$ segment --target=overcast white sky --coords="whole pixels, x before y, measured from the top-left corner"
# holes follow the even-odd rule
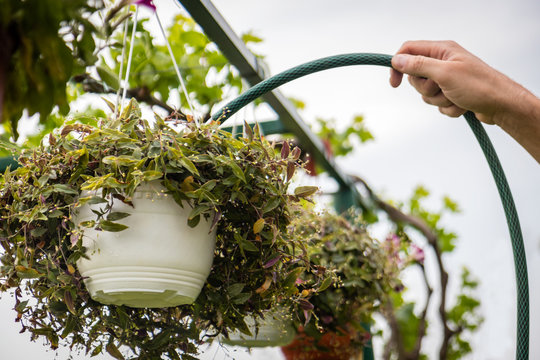
[[[435,200],[447,194],[458,202],[463,212],[444,222],[459,235],[458,251],[448,261],[454,280],[464,264],[483,282],[479,291],[485,323],[473,338],[474,353],[469,359],[507,360],[514,357],[515,337],[515,287],[512,254],[507,228],[497,192],[481,151],[464,120],[446,118],[424,103],[407,83],[397,90],[388,86],[388,69],[373,67],[359,67],[333,70],[300,79],[281,88],[285,95],[303,99],[308,107],[302,114],[307,121],[317,116],[347,121],[355,114],[363,114],[377,141],[361,147],[342,163],[343,168],[366,179],[381,194],[392,199],[405,199],[417,184],[423,184],[433,192]],[[448,1],[408,0],[359,1],[289,0],[258,1],[254,0],[215,0],[215,4],[237,33],[252,30],[266,41],[256,49],[264,54],[273,74],[309,60],[339,53],[364,52],[394,53],[404,41],[411,39],[451,39],[457,41],[490,64],[524,85],[536,94],[540,94],[540,3],[535,0],[458,0]],[[528,260],[531,295],[531,340],[540,338],[539,308],[540,296],[540,226],[538,206],[540,202],[540,166],[518,145],[499,129],[489,126],[488,131],[505,169],[521,220]],[[29,343],[27,335],[18,335],[8,299],[0,301],[0,321],[3,325],[0,345],[3,359],[51,359],[55,356],[38,343]],[[282,359],[277,350],[255,351],[251,357],[242,351],[233,353],[212,349],[204,359],[222,359],[228,356],[237,359]],[[171,0],[157,0],[156,4],[163,19],[181,11]],[[540,344],[532,340],[530,359],[540,359]],[[86,359],[81,355],[75,355],[74,359]],[[66,358],[65,351],[57,357]]]

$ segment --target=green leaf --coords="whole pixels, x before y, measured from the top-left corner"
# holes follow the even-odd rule
[[[254,234],[256,234],[262,231],[264,227],[265,223],[265,221],[262,217],[255,222],[253,226],[253,230]]]
[[[232,303],[237,304],[243,304],[252,297],[250,293],[241,293],[232,299]]]
[[[289,273],[283,282],[283,287],[285,288],[289,288],[294,286],[301,273],[306,269],[302,267],[297,267],[299,268],[296,268],[290,272]]]
[[[93,228],[95,225],[95,221],[93,220],[89,220],[91,221],[83,221],[80,223],[78,224],[82,227],[89,228]]]
[[[75,308],[75,307],[71,293],[68,289],[64,293],[64,301],[68,309],[73,315],[77,315]]]
[[[334,279],[330,277],[328,277],[324,279],[318,290],[320,292],[321,292],[327,289],[334,281]]]
[[[52,187],[54,192],[63,193],[73,195],[77,195],[79,194],[78,191],[77,191],[69,186],[64,184],[54,184]]]
[[[26,300],[21,302],[15,307],[16,312],[23,313],[25,309],[27,304],[28,304],[29,300]]]
[[[259,43],[263,41],[263,39],[255,35],[250,31],[249,32],[242,34],[241,37],[242,41],[247,44],[248,43],[252,42],[253,43]]]
[[[15,152],[20,151],[20,148],[15,144],[0,137],[0,148],[6,150]]]
[[[256,252],[260,252],[260,249],[255,246],[251,241],[247,240],[243,240],[241,243],[242,248],[247,251]]]
[[[116,221],[127,217],[131,215],[130,213],[120,212],[112,212],[107,216],[107,220],[113,222],[111,221]]]
[[[189,220],[191,220],[203,213],[204,213],[211,209],[212,208],[208,205],[202,204],[204,205],[199,205],[192,209],[188,217]]]
[[[200,176],[199,171],[191,160],[185,157],[180,157],[178,160],[183,167],[184,167],[193,174],[199,176]]]
[[[149,170],[143,172],[143,180],[146,181],[150,181],[159,179],[163,177],[163,173],[159,171]]]
[[[236,283],[229,286],[228,289],[229,296],[234,297],[240,294],[244,288],[245,286],[245,284],[241,283]]]
[[[229,166],[232,170],[234,175],[245,183],[247,183],[244,172],[242,170],[234,161],[230,161],[228,164]]]
[[[21,265],[19,265],[15,267],[15,268],[17,272],[17,276],[22,279],[33,279],[41,277],[45,275],[33,268],[29,268]]]
[[[128,228],[128,226],[110,221],[106,220],[101,220],[99,223],[100,228],[105,231],[114,232],[118,232],[124,230]]]
[[[244,130],[246,134],[247,138],[250,142],[253,141],[254,135],[253,131],[249,124],[245,121],[244,122]]]
[[[199,224],[200,220],[200,215],[198,215],[191,219],[188,219],[188,226],[192,228],[194,228]]]
[[[121,353],[118,349],[114,344],[114,343],[111,342],[106,345],[106,351],[113,357],[118,360],[125,360],[124,356]]]
[[[102,344],[99,345],[92,351],[90,356],[93,357],[97,356],[97,355],[101,354],[102,350]]]
[[[91,205],[103,203],[106,203],[107,201],[105,198],[97,196],[93,196],[89,197],[79,198],[79,205],[85,205],[83,204]]]
[[[103,164],[114,164],[117,166],[129,166],[135,164],[139,162],[139,160],[127,155],[123,155],[119,156],[107,156],[102,159]]]
[[[34,228],[36,229],[32,229],[30,233],[31,233],[32,236],[37,238],[43,235],[47,232],[47,228]]]
[[[262,210],[264,212],[262,213],[267,213],[271,211],[277,207],[280,204],[281,200],[281,199],[277,197],[273,197],[266,203]]]
[[[107,67],[106,67],[99,65],[95,67],[100,77],[105,83],[108,86],[114,90],[118,89],[119,87],[119,83],[118,76]]]
[[[446,195],[443,199],[444,203],[444,207],[452,212],[456,213],[460,211],[459,207],[457,203],[447,196]]]
[[[302,197],[307,197],[315,193],[320,189],[316,186],[299,186],[294,190],[294,194],[297,196]]]

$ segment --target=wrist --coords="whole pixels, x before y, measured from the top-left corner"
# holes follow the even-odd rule
[[[508,89],[504,97],[499,104],[499,107],[493,118],[494,123],[508,132],[513,132],[523,128],[532,122],[540,121],[540,99],[519,84],[514,83],[513,89]]]
[[[526,89],[522,88],[514,102],[513,107],[508,108],[508,111],[502,112],[498,116],[496,124],[515,139],[519,143],[540,163],[540,99]]]

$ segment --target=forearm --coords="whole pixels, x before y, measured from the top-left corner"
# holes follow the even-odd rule
[[[519,143],[540,163],[540,99],[524,88],[516,84],[517,88],[510,92],[507,98],[508,104],[495,118],[495,123],[501,127],[506,132],[510,135]]]

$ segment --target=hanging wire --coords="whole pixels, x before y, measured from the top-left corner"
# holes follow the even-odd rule
[[[128,27],[129,20],[126,18],[124,26],[124,30],[123,41],[121,57],[119,73],[118,78],[121,82],[122,81],[123,73],[123,67],[125,59],[125,53],[127,37]],[[117,117],[119,112],[118,109],[120,101],[120,93],[121,95],[122,86],[119,86],[117,92],[114,113]],[[129,7],[127,7],[126,15],[128,12],[129,14]]]
[[[199,126],[199,121],[196,115],[193,107],[187,90],[185,84],[178,67],[176,60],[168,39],[166,35],[158,14],[155,10],[155,15],[160,29],[163,37],[165,41],[172,61],[178,78],[180,82],[181,88],[184,94],[189,107],[193,115],[196,125]]]
[[[122,99],[120,104],[121,108],[123,108],[123,104],[127,94],[128,83],[131,66],[133,52],[134,46],[136,29],[137,25],[138,15],[139,6],[137,6],[136,9],[134,17],[132,34],[131,39],[130,49],[126,69],[126,73],[124,82],[123,87],[123,92]]]

